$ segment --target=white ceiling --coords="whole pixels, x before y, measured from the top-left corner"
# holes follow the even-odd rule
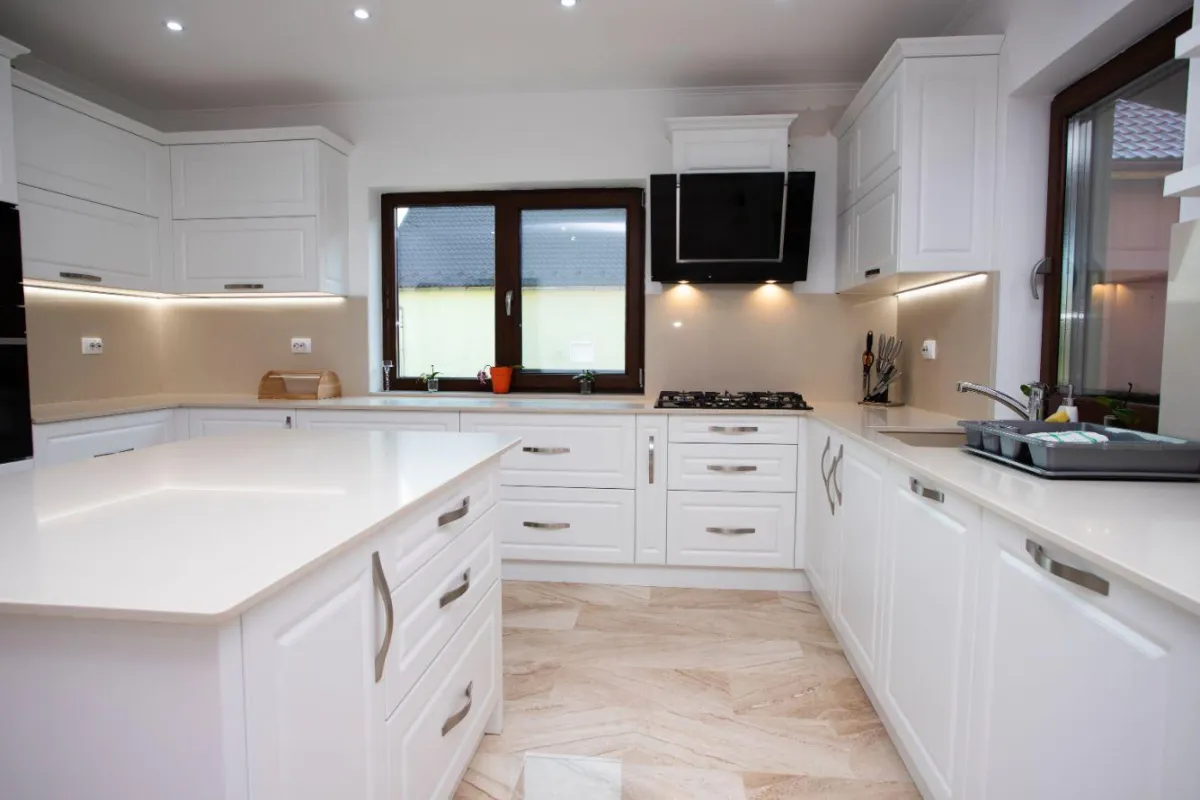
[[[0,1],[0,34],[31,48],[36,58],[152,110],[330,102],[369,99],[416,92],[701,87],[844,82],[862,82],[895,38],[940,35],[965,0],[580,0],[574,9],[564,9],[555,0],[36,0]],[[187,25],[183,34],[170,34],[162,24],[171,17]],[[361,4],[373,13],[369,22],[358,22],[350,12]]]

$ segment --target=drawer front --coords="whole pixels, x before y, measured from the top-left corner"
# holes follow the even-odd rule
[[[189,429],[190,437],[197,438],[208,436],[234,435],[252,430],[271,429],[292,429],[295,424],[295,411],[287,409],[208,409],[194,408],[188,410]]]
[[[173,210],[175,219],[306,216],[316,216],[318,191],[317,141],[300,141],[235,143],[207,145],[179,145],[171,147]]]
[[[173,418],[171,410],[124,415],[34,426],[35,457],[36,465],[42,467],[109,455],[173,441]]]
[[[635,534],[635,492],[626,490],[598,490],[504,487],[500,491],[502,556],[507,559],[605,563],[633,563]]]
[[[497,703],[502,703],[500,584],[496,583],[386,724],[388,797],[409,800],[450,800],[464,770],[474,755],[488,718]]]
[[[434,659],[450,641],[455,632],[500,576],[499,542],[497,533],[498,509],[492,507],[413,576],[392,589],[395,619],[387,663],[386,688],[386,710],[388,715],[396,708]]]
[[[786,445],[701,444],[681,443],[670,447],[668,485],[669,490],[717,491],[796,492],[797,446]]]
[[[792,568],[794,557],[795,527],[795,494],[770,494],[669,491],[668,496],[668,565],[769,568]]]
[[[778,444],[797,445],[799,418],[792,416],[762,416],[719,414],[715,415],[670,415],[669,436],[671,442],[694,443],[713,443]]]
[[[394,411],[373,411],[299,410],[297,416],[297,427],[301,429],[328,430],[430,431],[445,432],[459,432],[459,414],[454,412]]]
[[[502,457],[502,481],[505,485],[551,487],[633,489],[635,484],[635,449],[636,423],[634,415],[616,415],[606,416],[510,414],[464,414],[461,423],[462,430],[499,433],[520,437],[522,444]]]

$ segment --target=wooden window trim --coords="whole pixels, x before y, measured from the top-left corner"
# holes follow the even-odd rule
[[[1046,243],[1046,252],[1050,262],[1050,269],[1044,283],[1042,323],[1041,380],[1051,386],[1058,385],[1062,292],[1062,257],[1066,210],[1066,158],[1069,121],[1071,117],[1118,91],[1123,87],[1164,64],[1174,61],[1176,39],[1192,28],[1192,13],[1189,9],[1058,94],[1052,102],[1051,108]],[[1107,412],[1101,404],[1082,396],[1078,403],[1082,420],[1099,422]],[[1157,406],[1132,403],[1144,423],[1151,419],[1157,422]]]
[[[492,205],[496,213],[495,306],[495,364],[519,364],[521,359],[520,213],[525,210],[625,208],[627,221],[626,242],[625,373],[596,375],[595,392],[643,393],[645,310],[644,274],[645,242],[644,190],[640,187],[452,192],[388,193],[381,196],[382,300],[382,358],[397,363],[395,231],[393,222],[397,208],[419,205]],[[578,383],[567,373],[517,370],[512,383],[513,392],[579,392]],[[474,379],[450,378],[440,380],[440,388],[447,391],[491,391]],[[414,378],[392,378],[391,387],[394,391],[420,391],[425,387]],[[513,291],[513,317],[505,313],[505,293]]]

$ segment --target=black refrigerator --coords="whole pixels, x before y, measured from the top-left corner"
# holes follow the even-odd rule
[[[33,451],[24,295],[22,283],[22,261],[19,218],[16,206],[0,202],[0,473],[5,472],[5,466],[32,459]]]

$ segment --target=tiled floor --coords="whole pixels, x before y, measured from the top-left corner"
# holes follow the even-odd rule
[[[896,800],[920,797],[819,610],[808,594],[620,587],[504,582],[505,727],[502,736],[486,736],[455,797],[465,800],[771,800],[786,798],[828,798],[832,800]]]

